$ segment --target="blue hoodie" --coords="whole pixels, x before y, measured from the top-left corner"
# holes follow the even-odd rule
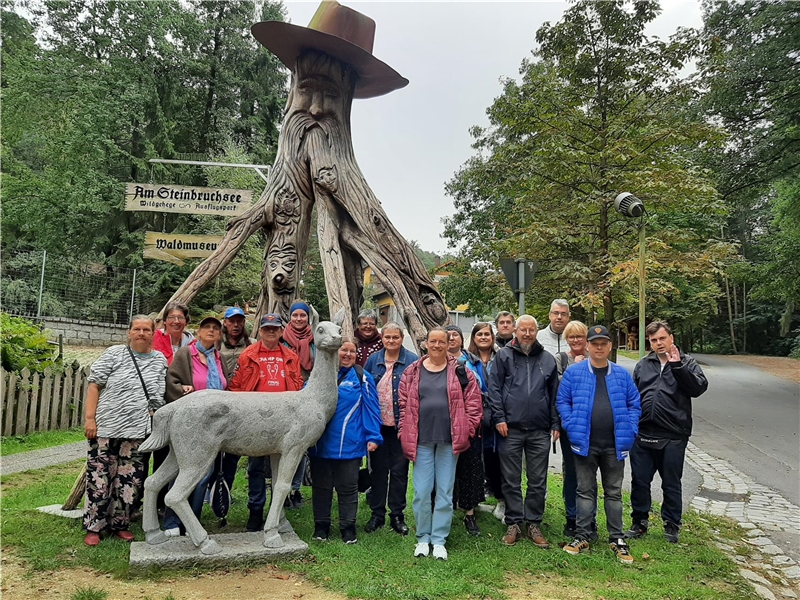
[[[367,454],[367,444],[371,442],[381,445],[383,440],[380,433],[381,417],[376,387],[373,378],[368,372],[364,371],[360,381],[356,369],[341,367],[339,373],[338,398],[336,410],[321,437],[309,451],[309,455],[323,458],[344,460],[362,458]]]

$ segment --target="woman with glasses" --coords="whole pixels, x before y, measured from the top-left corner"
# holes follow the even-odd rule
[[[495,497],[497,504],[493,514],[499,520],[503,520],[505,513],[505,503],[502,491],[502,481],[498,449],[499,440],[497,431],[491,424],[491,415],[489,407],[485,404],[482,426],[483,464],[485,486],[489,494]],[[483,365],[483,369],[487,379],[497,350],[494,332],[490,323],[478,322],[473,327],[468,348],[469,352],[479,357]]]
[[[179,349],[187,346],[194,340],[194,336],[185,329],[188,323],[189,308],[184,304],[176,302],[169,302],[165,308],[164,329],[156,330],[153,342],[153,348],[162,353],[166,357],[168,365],[171,365],[175,354]]]
[[[563,533],[566,537],[571,539],[575,537],[577,510],[576,498],[577,488],[577,481],[574,456],[572,452],[569,438],[565,430],[561,428],[560,443],[563,459],[563,494],[566,516],[566,522]],[[587,358],[587,343],[588,327],[580,321],[573,320],[568,322],[563,331],[563,337],[567,342],[570,350],[559,352],[555,355],[556,365],[560,380],[565,370],[571,365],[582,361]],[[596,523],[594,523],[593,531],[596,531]]]

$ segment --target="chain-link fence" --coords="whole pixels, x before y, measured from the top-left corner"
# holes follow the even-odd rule
[[[52,256],[43,251],[4,254],[0,271],[0,286],[2,310],[8,314],[35,319],[47,317],[59,317],[114,324],[126,324],[132,315],[149,308],[150,303],[137,295],[136,282],[137,270],[94,264],[78,264],[62,256]]]

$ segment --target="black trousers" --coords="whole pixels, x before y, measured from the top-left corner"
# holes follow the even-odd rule
[[[632,477],[631,500],[633,522],[637,523],[648,519],[652,503],[651,494],[651,486],[654,475],[657,471],[662,479],[663,502],[661,514],[663,521],[672,523],[678,526],[682,525],[682,477],[685,453],[689,439],[677,440],[668,440],[661,450],[640,444],[638,438],[630,453]]]
[[[372,470],[371,477],[372,486],[370,494],[370,506],[373,516],[385,521],[387,498],[391,517],[402,517],[405,509],[408,483],[409,461],[405,459],[395,426],[381,426],[381,432],[384,442],[377,449],[370,454],[370,462]]]
[[[362,458],[341,460],[315,457],[311,457],[312,495],[312,505],[315,524],[330,526],[331,520],[331,512],[334,488],[337,493],[339,512],[339,521],[340,529],[355,525],[356,521],[358,504],[358,475]]]

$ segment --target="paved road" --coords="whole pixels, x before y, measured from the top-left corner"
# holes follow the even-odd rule
[[[714,356],[694,355],[702,364],[710,385],[707,392],[694,402],[694,433],[691,440],[709,454],[726,460],[759,483],[778,491],[793,504],[800,506],[800,385],[775,377],[755,368]]]

